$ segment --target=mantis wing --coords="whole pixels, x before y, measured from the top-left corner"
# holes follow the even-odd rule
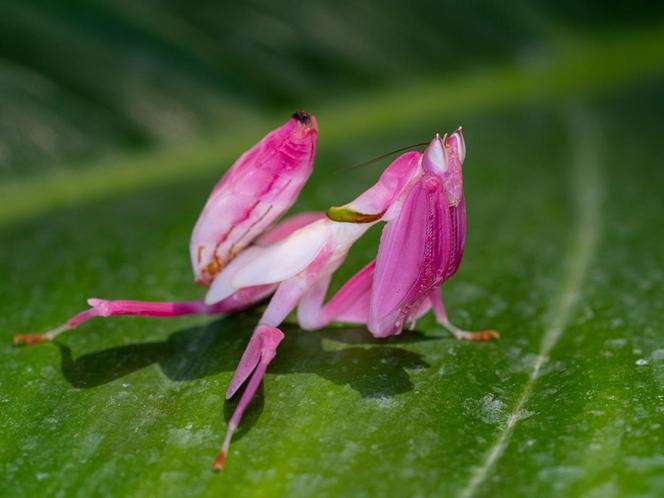
[[[413,319],[417,314],[423,301],[434,286],[439,285],[442,280],[450,249],[449,222],[448,210],[442,182],[434,175],[425,175],[414,184],[405,199],[401,210],[395,218],[387,223],[382,235],[377,257],[369,308],[368,327],[373,335],[383,337],[400,333],[405,321]]]

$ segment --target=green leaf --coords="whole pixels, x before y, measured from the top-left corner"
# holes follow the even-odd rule
[[[664,94],[661,89],[664,54],[661,28],[582,38],[569,45],[554,45],[545,68],[497,62],[482,72],[423,77],[395,87],[321,104],[319,156],[314,174],[295,209],[320,209],[342,204],[374,181],[384,163],[358,170],[343,168],[462,123],[469,148],[464,172],[470,231],[461,272],[443,288],[452,319],[464,328],[501,330],[501,341],[483,344],[454,341],[428,316],[419,321],[416,330],[388,340],[374,340],[364,328],[337,326],[306,333],[291,319],[284,328],[286,336],[233,442],[226,469],[218,475],[209,470],[236,402],[222,396],[262,310],[223,317],[97,319],[49,344],[13,349],[13,333],[51,328],[82,308],[87,296],[167,300],[196,298],[187,251],[189,232],[212,185],[238,153],[283,117],[257,114],[239,129],[173,146],[163,146],[46,170],[9,174],[0,191],[0,275],[0,475],[6,496],[464,496],[661,496],[664,492],[664,306],[664,256],[661,249],[663,171],[660,156]],[[380,229],[375,227],[353,251],[335,279],[336,288],[374,255]],[[200,52],[204,37],[183,48],[174,33],[164,49]],[[14,14],[11,22],[26,22],[28,14]]]

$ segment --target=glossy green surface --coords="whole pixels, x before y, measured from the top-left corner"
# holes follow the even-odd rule
[[[463,125],[469,151],[464,171],[470,228],[465,258],[457,276],[443,288],[451,317],[460,327],[500,329],[502,340],[486,344],[455,342],[427,315],[415,330],[386,341],[373,340],[363,328],[337,326],[314,332],[302,332],[293,321],[284,326],[286,337],[235,439],[223,474],[209,470],[234,406],[222,397],[261,310],[217,318],[144,319],[130,318],[97,319],[51,343],[17,350],[10,345],[13,333],[51,328],[81,308],[86,297],[183,300],[201,295],[192,281],[187,248],[190,231],[212,185],[237,153],[285,118],[278,111],[249,117],[241,129],[216,131],[187,143],[121,152],[104,160],[7,172],[0,190],[0,396],[0,496],[254,496],[591,497],[664,495],[664,262],[662,235],[664,176],[661,157],[664,108],[664,32],[658,26],[581,38],[566,44],[551,43],[547,65],[534,68],[499,60],[481,72],[463,68],[449,75],[424,77],[361,95],[307,101],[318,117],[321,131],[317,167],[294,210],[319,209],[341,204],[374,182],[385,162],[360,169],[342,169],[385,151],[428,139],[433,132]],[[354,248],[335,285],[365,264],[376,251],[377,229]],[[14,11],[13,23],[26,19]]]

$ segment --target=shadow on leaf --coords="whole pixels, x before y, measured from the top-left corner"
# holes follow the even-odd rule
[[[284,325],[285,338],[279,347],[277,356],[267,371],[272,374],[313,373],[338,385],[348,385],[366,399],[391,396],[409,391],[413,388],[407,369],[429,368],[421,354],[403,349],[397,345],[436,339],[415,331],[385,340],[374,339],[364,328],[331,328],[315,331],[303,331],[296,326]],[[139,343],[116,347],[75,357],[68,346],[59,343],[62,371],[68,382],[75,388],[93,388],[116,380],[156,363],[168,378],[175,381],[188,381],[234,371],[255,325],[255,314],[236,314],[202,325],[175,332],[164,341]],[[263,409],[264,401],[262,387],[257,393],[243,421],[241,435],[253,425]],[[238,395],[225,403],[224,411],[225,419],[229,420],[238,400]]]

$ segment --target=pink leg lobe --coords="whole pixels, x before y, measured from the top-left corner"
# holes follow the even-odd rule
[[[376,262],[375,260],[364,267],[349,280],[323,307],[320,314],[322,327],[333,321],[352,323],[367,323],[369,312],[372,285]]]
[[[228,427],[222,446],[213,464],[213,469],[217,471],[223,469],[227,456],[232,437],[237,428],[246,409],[258,388],[268,366],[276,354],[276,350],[284,335],[278,328],[263,325],[259,325],[256,329],[238,368],[238,372],[251,366],[252,372],[248,372],[251,376],[236,409],[231,418]],[[253,361],[257,359],[257,364]]]

